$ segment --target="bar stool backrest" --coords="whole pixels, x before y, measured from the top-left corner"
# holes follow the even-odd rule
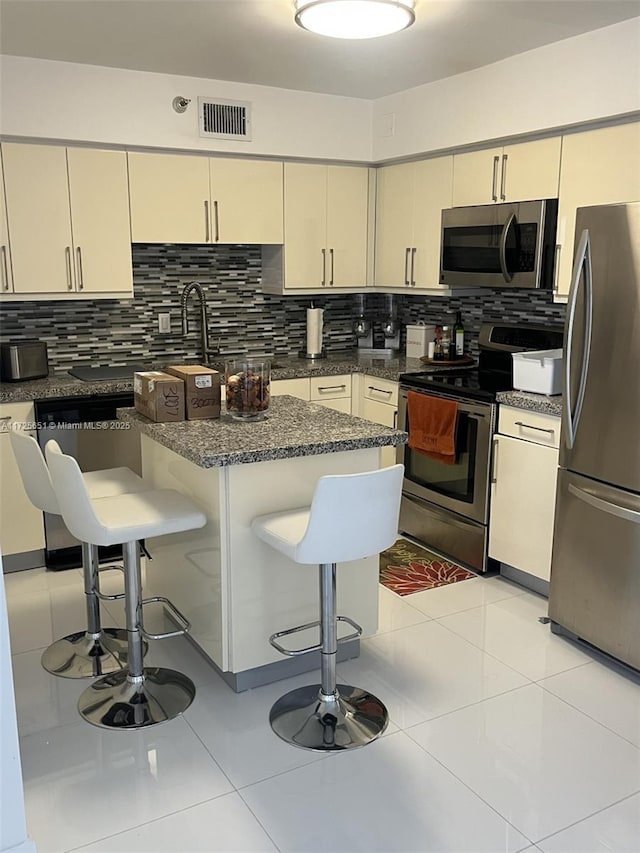
[[[63,453],[55,440],[50,440],[45,446],[45,453],[53,487],[64,522],[71,533],[82,542],[88,542],[96,545],[111,544],[103,538],[105,531],[95,512],[85,481],[77,461],[72,457]]]
[[[33,505],[41,511],[57,515],[61,514],[52,483],[50,474],[44,456],[36,439],[23,431],[10,430],[10,439],[12,448],[27,496]]]
[[[394,466],[357,474],[323,476],[318,481],[312,501],[307,529],[296,550],[296,560],[301,563],[336,563],[359,559],[379,553],[394,543],[397,539],[399,515],[404,466],[400,464]]]

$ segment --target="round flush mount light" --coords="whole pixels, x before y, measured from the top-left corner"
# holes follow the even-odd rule
[[[414,0],[296,0],[295,5],[296,9],[295,20],[303,28],[321,35],[345,39],[367,39],[392,34],[408,27],[415,21]]]

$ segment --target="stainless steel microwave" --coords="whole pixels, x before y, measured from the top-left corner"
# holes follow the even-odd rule
[[[553,288],[554,276],[558,199],[541,200],[444,209],[442,215],[440,270],[440,283],[449,286],[482,286],[498,288]]]

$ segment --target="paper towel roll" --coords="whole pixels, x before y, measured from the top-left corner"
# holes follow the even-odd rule
[[[315,308],[307,309],[306,315],[307,321],[306,350],[306,355],[319,355],[322,350],[323,318],[323,309]]]

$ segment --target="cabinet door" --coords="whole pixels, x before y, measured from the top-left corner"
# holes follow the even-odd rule
[[[133,292],[131,245],[126,152],[120,151],[67,148],[71,212],[73,227],[75,269],[77,290],[91,292]]]
[[[377,172],[377,200],[375,274],[375,282],[377,286],[406,288],[409,284],[409,251],[413,243],[413,197],[414,163],[409,163],[379,168]]]
[[[317,288],[328,284],[329,264],[326,239],[327,203],[327,166],[284,163],[285,210],[285,283],[287,287],[300,288]]]
[[[209,158],[201,156],[186,156],[158,154],[128,153],[132,243],[210,243],[211,235],[209,172]]]
[[[6,211],[6,203],[4,189],[4,171],[2,167],[2,161],[0,157],[0,292],[13,292],[13,282],[11,262],[11,256]]]
[[[0,406],[0,427],[0,504],[0,546],[4,555],[22,553],[42,549],[45,543],[44,536],[43,514],[32,505],[25,492],[19,470],[11,447],[8,430],[34,421],[34,407],[30,402],[20,404],[7,404]]]
[[[412,246],[416,249],[413,261],[413,282],[416,287],[429,288],[439,288],[441,224],[443,208],[450,208],[452,203],[453,167],[453,156],[448,156],[414,163],[413,240]]]
[[[363,167],[329,166],[327,172],[327,249],[329,253],[327,279],[328,285],[338,287],[361,287],[366,285],[368,232],[368,169]]]
[[[576,211],[578,207],[592,205],[627,202],[640,200],[640,122],[628,124],[565,136],[563,140],[562,164],[560,178],[558,226],[558,241],[560,245],[559,268],[557,275],[558,292],[565,295],[569,293],[574,250],[574,238]]]
[[[302,379],[278,380],[272,381],[270,385],[270,392],[272,396],[285,395],[293,396],[306,401],[310,401],[310,381],[307,377]]]
[[[489,556],[534,576],[548,581],[550,577],[558,455],[558,449],[499,435],[495,437],[493,467],[495,481],[492,486],[489,532]]]
[[[453,207],[460,206],[488,204],[499,200],[500,171],[503,148],[491,149],[455,155],[453,166]]]
[[[396,407],[366,398],[362,401],[361,412],[361,417],[367,420],[389,427],[395,428],[397,419],[397,411]]]
[[[72,238],[67,169],[66,151],[64,147],[9,143],[3,143],[3,157],[8,223],[11,242],[14,289],[15,293],[63,293],[74,289],[72,269]]]
[[[210,158],[210,192],[212,208],[212,241],[221,243],[268,244],[283,244],[283,166],[282,162],[256,161],[236,159]]]
[[[560,136],[547,139],[523,143],[504,147],[501,162],[499,193],[499,201],[520,201],[558,197],[561,146],[562,140]]]

